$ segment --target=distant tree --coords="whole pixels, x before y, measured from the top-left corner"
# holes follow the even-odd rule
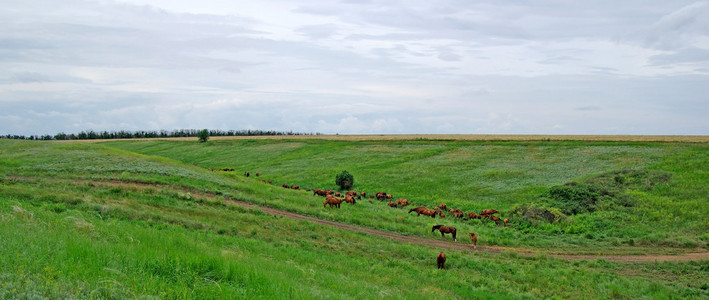
[[[342,171],[342,172],[337,175],[335,179],[335,183],[343,190],[347,190],[351,188],[354,182],[354,179],[352,174],[345,170]]]
[[[205,129],[204,129],[197,132],[197,136],[199,140],[200,143],[207,142],[209,138],[210,134],[209,135],[209,130]]]

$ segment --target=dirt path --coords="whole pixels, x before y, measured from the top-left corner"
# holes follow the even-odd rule
[[[503,251],[513,251],[519,254],[531,256],[542,252],[527,249],[490,246],[478,246],[474,250],[471,244],[453,242],[409,236],[393,233],[331,221],[325,220],[290,212],[234,200],[227,200],[227,203],[247,208],[258,209],[268,214],[282,216],[290,219],[299,220],[306,220],[316,223],[330,226],[345,230],[361,232],[402,242],[420,245],[460,250],[489,252],[490,253],[499,253]],[[709,252],[700,252],[696,253],[691,253],[675,255],[549,255],[549,257],[562,258],[572,260],[585,260],[604,259],[609,261],[626,262],[654,262],[677,261],[704,260],[709,259]]]
[[[491,246],[478,246],[474,250],[471,244],[409,236],[388,232],[316,218],[300,214],[268,207],[231,199],[223,200],[225,204],[260,210],[266,213],[295,220],[304,220],[345,230],[360,232],[375,236],[382,237],[406,243],[451,249],[464,250],[473,252],[478,251],[492,253],[499,253],[503,251],[513,251],[520,255],[532,256],[545,253],[531,249]],[[547,255],[551,257],[573,260],[590,260],[601,259],[619,262],[662,262],[671,261],[675,262],[697,260],[709,260],[709,252],[686,253],[675,255]],[[193,196],[216,199],[212,194],[188,190],[173,186],[136,182],[114,181],[91,181],[96,185],[127,186],[149,186],[159,188],[168,186],[171,190],[180,189],[186,192],[190,192]]]

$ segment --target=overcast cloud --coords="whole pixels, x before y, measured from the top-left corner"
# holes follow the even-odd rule
[[[347,134],[390,133],[537,134],[709,134],[709,1],[531,1],[529,5],[523,1],[261,1],[193,0],[63,1],[9,0],[0,5],[0,134],[50,134],[88,130],[254,129]]]

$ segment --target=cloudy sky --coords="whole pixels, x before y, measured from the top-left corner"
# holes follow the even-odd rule
[[[415,1],[377,0],[309,1],[153,0],[102,1],[78,0],[5,0],[0,7],[0,134],[37,134],[74,133],[84,130],[254,129],[347,134],[396,133],[525,134],[709,134],[709,2],[676,0],[578,1]]]

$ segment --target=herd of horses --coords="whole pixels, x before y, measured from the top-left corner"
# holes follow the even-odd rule
[[[494,209],[483,209],[479,214],[474,212],[464,212],[459,209],[448,208],[445,203],[441,203],[433,208],[428,208],[424,206],[420,206],[410,209],[407,213],[416,212],[418,216],[423,215],[435,218],[437,214],[440,218],[445,218],[444,210],[457,218],[468,220],[477,219],[481,220],[486,219],[493,221],[499,226],[501,218],[494,215],[500,212]],[[340,208],[341,203],[345,202],[354,205],[356,201],[368,196],[365,191],[358,192],[354,191],[348,191],[344,194],[331,190],[312,189],[313,195],[325,197],[325,201],[322,207]],[[446,234],[450,234],[455,242],[457,239],[457,231],[455,227],[438,224],[433,226],[431,232],[439,231],[444,239]],[[407,199],[401,199],[387,202],[388,206],[394,208],[401,208],[415,204]],[[390,200],[394,197],[390,194],[385,192],[378,192],[371,195],[369,202],[372,203],[372,199],[383,201]],[[437,267],[440,269],[445,269],[446,255],[441,251],[437,256]],[[478,237],[475,233],[471,232],[469,234],[474,249],[477,249],[477,241]],[[289,185],[284,183],[281,186],[289,189],[300,190],[299,185]],[[234,168],[219,168],[215,171],[220,171],[233,172]],[[509,220],[506,218],[502,220],[506,228]],[[251,177],[251,172],[245,172],[244,177]],[[257,171],[254,175],[257,177],[261,175]],[[266,183],[265,179],[260,181]],[[271,184],[270,179],[267,183]],[[214,171],[211,167],[209,170]]]

